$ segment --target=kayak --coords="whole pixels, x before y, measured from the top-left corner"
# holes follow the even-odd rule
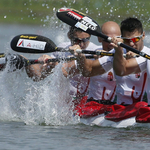
[[[103,104],[93,101],[87,102],[86,104],[86,97],[84,97],[80,102],[74,109],[75,115],[78,115],[80,118],[80,122],[86,125],[95,125],[105,127],[125,128],[128,127],[132,126],[136,126],[141,127],[146,126],[150,127],[150,108],[147,103],[142,101],[142,102],[133,103],[133,104],[126,106],[115,104],[110,104],[112,105],[107,104]]]

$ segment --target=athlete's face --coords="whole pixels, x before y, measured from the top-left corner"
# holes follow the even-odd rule
[[[145,37],[145,32],[141,33],[138,33],[140,32],[136,30],[133,32],[124,31],[122,34],[122,38],[123,36],[124,42],[125,44],[130,46],[138,50],[139,51],[141,51],[142,50],[144,45],[143,41]]]
[[[103,24],[101,29],[103,34],[107,35],[109,37],[120,37],[121,35],[120,27],[117,23],[112,21],[109,21]],[[108,42],[107,42],[101,38],[99,37],[98,36],[98,41],[102,43],[103,49],[103,50],[108,51],[112,50],[114,47]]]
[[[114,47],[109,43],[111,42],[105,42],[107,41],[103,40],[101,42],[104,50],[107,51],[109,51],[113,49]],[[113,36],[118,37],[120,36],[113,35],[115,36],[112,35],[108,37],[115,37]],[[99,38],[101,37],[98,37],[99,43],[101,39]],[[99,39],[100,39],[100,40],[99,41]]]
[[[80,44],[81,49],[86,49],[89,44],[90,35],[88,33],[82,32],[77,32],[79,31],[75,32],[72,39],[71,38],[72,45],[78,44],[79,46]]]

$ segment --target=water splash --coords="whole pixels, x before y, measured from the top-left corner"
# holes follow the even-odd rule
[[[24,71],[17,71],[13,73],[8,74],[6,69],[0,73],[0,92],[0,120],[13,121],[22,121],[27,124],[33,124],[60,125],[71,124],[77,122],[72,117],[72,110],[71,103],[67,104],[64,100],[70,99],[68,97],[68,81],[62,75],[60,71],[61,65],[56,68],[53,74],[49,76],[46,80],[36,83],[29,79]],[[61,7],[67,7],[74,8],[90,16],[101,25],[103,23],[106,21],[111,20],[118,22],[119,24],[124,17],[128,16],[132,16],[137,17],[143,22],[144,26],[149,26],[149,8],[146,2],[137,2],[134,0],[123,0],[125,1],[117,0],[102,0],[101,2],[98,0],[94,3],[90,0],[85,1],[81,1],[78,8],[79,1],[74,0],[72,1],[68,0],[63,0],[60,3],[64,2]],[[48,10],[50,14],[46,14],[41,20],[43,23],[44,28],[48,25],[49,30],[46,31],[45,36],[49,37],[49,34],[54,35],[50,37],[56,40],[56,44],[68,40],[66,34],[69,26],[64,23],[60,22],[56,16],[56,12],[58,8],[56,4],[51,10],[49,5],[44,1],[41,6]],[[24,5],[28,13],[26,13],[29,18],[36,19],[37,15],[32,9],[27,7],[33,5],[33,1],[30,0],[29,2],[25,2]],[[21,13],[25,13],[25,10],[20,10]],[[147,16],[143,16],[144,12],[146,12]],[[56,36],[56,30],[60,32]],[[149,44],[149,37],[146,39]],[[8,18],[5,14],[4,18]],[[21,17],[21,20],[25,19]]]
[[[52,74],[46,79],[40,82],[34,82],[30,79],[26,75],[25,71],[19,71],[11,73],[8,74],[7,71],[1,72],[1,78],[4,79],[0,81],[2,86],[0,88],[1,92],[0,97],[0,110],[1,108],[0,116],[0,120],[7,121],[23,121],[25,124],[30,125],[32,124],[37,125],[41,124],[48,125],[61,125],[74,124],[78,122],[78,117],[76,120],[73,116],[73,111],[72,102],[70,101],[69,90],[69,81],[62,75],[61,68],[61,64],[60,64],[54,69],[54,73]],[[6,82],[7,79],[7,84]]]

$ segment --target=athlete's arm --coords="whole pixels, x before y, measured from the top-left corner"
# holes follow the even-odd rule
[[[42,80],[48,76],[48,75],[52,73],[52,69],[59,63],[55,62],[46,63],[47,58],[48,59],[49,59],[53,58],[47,55],[43,55],[37,59],[40,61],[42,61],[45,63],[43,64],[34,64],[26,67],[26,72],[29,77],[33,79],[33,81],[38,81]]]
[[[75,61],[71,61],[69,62],[63,63],[62,70],[64,76],[67,77],[72,77],[77,74],[79,74],[79,71],[76,66]]]
[[[113,41],[114,43],[111,44],[114,45],[115,49],[115,52],[113,64],[114,72],[115,70],[116,75],[121,76],[129,75],[130,74],[137,73],[141,72],[140,68],[136,60],[136,58],[126,59],[123,57],[123,48],[114,44],[116,42],[114,41]]]
[[[85,55],[83,54],[76,53],[76,50],[79,49],[80,49],[80,47],[76,45],[72,46],[69,48],[74,51],[74,53],[77,58],[77,67],[82,74],[84,76],[89,77],[103,74],[104,72],[105,74],[105,71],[101,64],[100,63],[98,59],[94,60],[86,59]]]

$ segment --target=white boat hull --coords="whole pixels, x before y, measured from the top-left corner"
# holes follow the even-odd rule
[[[105,115],[103,114],[99,115],[93,117],[85,118],[80,118],[80,122],[86,125],[91,125],[91,126],[95,125],[103,127],[110,127],[121,128],[125,128],[133,126],[140,127],[147,126],[145,127],[150,127],[150,123],[136,123],[135,117],[132,117],[127,119],[121,120],[123,121],[116,122],[108,120],[105,119]]]

